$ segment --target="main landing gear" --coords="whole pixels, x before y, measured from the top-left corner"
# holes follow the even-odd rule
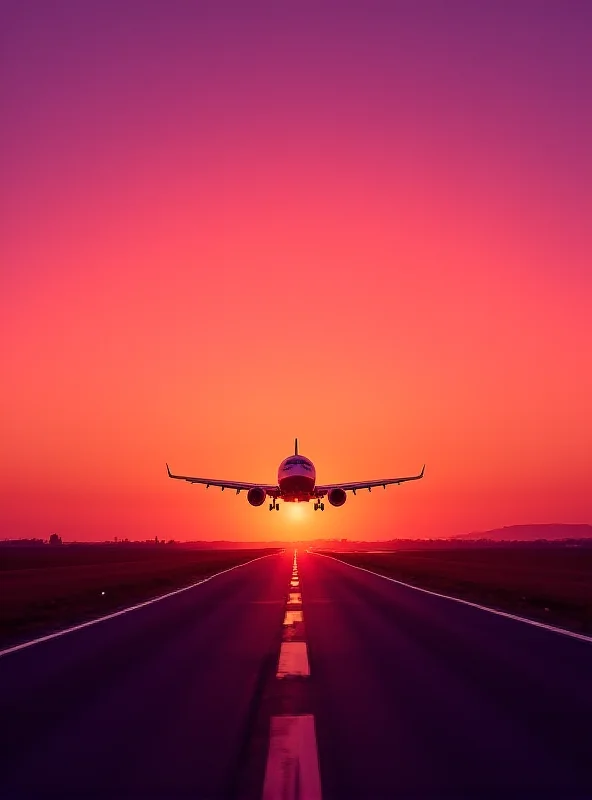
[[[315,502],[313,507],[315,511],[318,510],[324,511],[324,503],[320,502]]]
[[[271,511],[275,509],[277,511],[279,511],[279,506],[274,498],[273,502],[269,504],[269,510]]]

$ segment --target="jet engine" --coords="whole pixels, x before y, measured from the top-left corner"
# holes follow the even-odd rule
[[[338,507],[343,505],[346,501],[347,497],[346,493],[343,489],[339,488],[334,488],[329,491],[328,496],[328,500],[331,505]]]
[[[253,506],[261,506],[265,501],[266,497],[266,493],[264,489],[260,487],[254,487],[248,490],[247,497],[248,502]]]

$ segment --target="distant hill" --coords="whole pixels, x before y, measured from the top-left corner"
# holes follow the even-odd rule
[[[488,531],[457,535],[453,539],[458,540],[471,540],[486,539],[492,541],[532,541],[544,539],[549,541],[567,539],[575,539],[592,538],[592,525],[586,524],[562,524],[553,523],[549,524],[514,525]]]

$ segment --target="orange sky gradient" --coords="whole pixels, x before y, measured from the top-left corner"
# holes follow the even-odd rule
[[[145,20],[114,5],[61,3],[62,15],[39,4],[37,26],[17,7],[4,18],[2,169],[0,321],[2,338],[0,538],[60,535],[66,540],[125,538],[225,539],[437,537],[513,524],[592,521],[592,242],[590,234],[592,113],[582,98],[592,74],[592,47],[576,16],[561,27],[543,11],[535,32],[511,5],[497,15],[497,50],[487,14],[455,4],[457,27],[395,3],[392,10],[346,12],[301,10],[275,14],[203,12],[201,4],[156,4]],[[297,435],[321,483],[414,474],[426,462],[425,480],[351,497],[342,508],[269,511],[248,506],[245,496],[167,480],[164,461],[179,473],[271,483]]]

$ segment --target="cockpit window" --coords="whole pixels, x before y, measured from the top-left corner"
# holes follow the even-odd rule
[[[285,462],[284,467],[286,469],[296,465],[303,466],[307,470],[311,471],[311,466],[307,460],[300,458],[293,458]]]

